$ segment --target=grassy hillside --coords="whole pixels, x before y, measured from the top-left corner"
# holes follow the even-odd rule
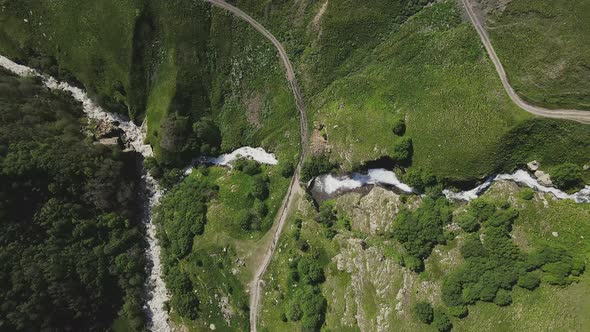
[[[265,24],[282,39],[296,63],[306,96],[311,122],[323,125],[321,134],[326,137],[332,160],[341,164],[344,170],[349,170],[366,161],[394,155],[394,148],[399,138],[391,129],[398,119],[405,118],[407,125],[406,137],[412,138],[414,150],[413,166],[430,169],[434,174],[455,181],[483,178],[491,172],[509,170],[526,162],[526,158],[543,159],[551,165],[563,158],[582,164],[589,161],[582,157],[588,149],[583,142],[590,135],[583,125],[543,120],[529,121],[532,117],[513,105],[506,96],[493,67],[471,25],[462,19],[460,9],[452,2],[437,3],[412,16],[425,2],[380,3],[367,5],[339,1],[284,3],[242,1],[239,5]],[[559,149],[565,156],[553,157],[554,147],[567,141],[571,149]],[[533,138],[524,132],[532,131],[541,133],[547,127],[553,128],[550,133]],[[525,156],[513,141],[533,148]],[[381,22],[367,33],[368,22]],[[354,13],[355,20],[342,13]]]
[[[126,113],[129,106],[127,96],[134,87],[129,76],[132,59],[132,43],[134,35],[135,20],[141,8],[138,1],[128,1],[124,2],[112,0],[87,2],[83,5],[74,5],[67,1],[43,1],[25,0],[23,1],[3,1],[0,13],[0,49],[5,56],[23,61],[57,76],[82,82],[97,101],[115,111]]]
[[[590,84],[587,78],[590,76],[590,1],[584,0],[571,1],[563,0],[512,0],[487,15],[488,29],[497,52],[506,69],[511,83],[517,92],[532,103],[553,108],[574,108],[590,110]]]

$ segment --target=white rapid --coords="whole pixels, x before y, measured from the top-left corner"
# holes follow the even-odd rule
[[[232,163],[241,158],[245,158],[250,159],[262,164],[273,165],[279,164],[275,154],[266,152],[263,148],[242,147],[233,151],[233,152],[216,157],[203,157],[194,161],[193,164],[204,164],[222,166],[231,166]],[[184,174],[187,175],[191,173],[194,168],[191,166],[185,169]]]
[[[367,174],[353,173],[354,174],[339,177],[329,174],[318,176],[314,181],[312,191],[326,194],[329,197],[351,191],[369,185],[383,185],[392,186],[406,193],[411,193],[415,191],[406,184],[400,182],[394,172],[383,169],[369,169]],[[469,201],[477,198],[483,194],[495,181],[512,181],[522,186],[530,187],[535,191],[545,193],[549,193],[558,199],[571,199],[578,203],[590,203],[590,184],[575,194],[568,194],[556,188],[541,185],[531,174],[523,170],[519,170],[512,174],[502,174],[490,177],[482,184],[468,191],[455,192],[448,189],[443,190],[443,194],[450,200],[458,200]]]
[[[164,308],[164,303],[169,299],[165,284],[161,276],[160,249],[156,236],[156,228],[152,221],[152,210],[158,203],[163,194],[156,180],[146,173],[142,177],[146,198],[143,210],[143,221],[146,227],[148,247],[146,254],[150,266],[147,284],[148,301],[145,309],[148,316],[148,329],[152,331],[169,331],[168,320],[168,315]],[[151,146],[144,143],[145,137],[145,128],[137,126],[132,122],[117,114],[108,113],[92,101],[82,89],[70,85],[64,82],[60,82],[49,76],[44,75],[33,69],[16,63],[0,55],[0,66],[19,76],[39,77],[49,89],[69,92],[75,99],[83,104],[83,110],[89,119],[107,121],[124,131],[126,140],[125,144],[145,157],[154,156]]]
[[[407,193],[411,193],[415,191],[409,186],[401,182],[393,171],[389,171],[385,169],[370,169],[367,174],[355,173],[343,176],[334,176],[330,174],[318,176],[314,182],[314,187],[318,190],[330,195],[336,193],[350,191],[369,185],[378,184],[392,186],[397,188]]]

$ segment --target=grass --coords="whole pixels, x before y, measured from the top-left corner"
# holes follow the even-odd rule
[[[395,244],[382,235],[359,234],[368,245],[368,250],[355,249],[347,241],[357,238],[357,233],[340,230],[337,238],[331,241],[322,234],[322,226],[314,221],[315,213],[306,202],[302,202],[296,216],[303,219],[302,238],[309,239],[312,247],[323,248],[328,263],[324,269],[326,280],[322,285],[322,291],[328,302],[328,310],[322,331],[357,331],[363,328],[375,330],[379,316],[380,325],[402,331],[436,331],[433,327],[417,322],[410,314],[410,307],[418,301],[427,301],[436,305],[443,305],[440,296],[440,287],[444,276],[463,262],[459,251],[462,235],[443,246],[437,246],[425,265],[425,271],[420,274],[410,273],[401,314],[396,309],[398,293],[405,283],[401,267],[397,261],[398,250]],[[585,313],[590,309],[590,275],[586,272],[578,282],[566,287],[556,287],[543,283],[536,291],[528,291],[515,286],[513,293],[513,303],[506,307],[481,302],[469,307],[469,315],[464,319],[451,318],[455,331],[532,331],[541,330],[564,331],[586,331],[590,326],[590,320]],[[533,200],[523,200],[519,194],[524,189],[503,185],[496,185],[483,196],[490,200],[500,202],[511,201],[520,213],[514,227],[513,239],[526,252],[547,243],[556,243],[565,247],[573,253],[590,259],[590,244],[586,240],[590,235],[590,206],[569,201],[553,201],[546,195],[537,194]],[[261,330],[268,331],[298,329],[294,323],[281,321],[280,315],[285,309],[288,291],[293,286],[288,283],[288,260],[297,245],[291,236],[295,226],[291,223],[286,229],[265,278],[266,282],[260,322]],[[358,200],[345,197],[337,198],[337,210],[352,211],[361,207],[372,209],[365,204],[358,205]],[[382,254],[384,258],[377,266],[372,266],[371,250]],[[355,264],[339,270],[336,264],[336,255],[345,255],[344,265]],[[357,221],[354,216],[362,217],[363,213],[375,215],[368,211],[362,210],[347,215],[352,216],[353,230]],[[381,316],[378,311],[389,307],[389,315]],[[365,272],[358,272],[357,266],[366,266]],[[463,209],[462,204],[457,204],[456,209]],[[560,236],[554,237],[551,232],[557,232]],[[386,282],[385,286],[380,286],[380,282]],[[380,210],[383,206],[373,206]],[[382,273],[384,280],[378,279]],[[543,195],[548,202],[543,202]]]
[[[590,83],[587,78],[590,74],[590,38],[588,32],[590,28],[590,2],[584,0],[578,1],[556,0],[513,0],[508,3],[505,10],[493,12],[487,17],[489,31],[495,48],[507,71],[511,83],[517,92],[527,100],[538,105],[554,108],[574,108],[590,110]]]
[[[391,131],[392,121],[401,116],[405,116],[408,129],[406,135],[412,137],[414,144],[414,166],[429,168],[436,174],[451,179],[465,179],[481,177],[492,171],[499,138],[519,121],[530,117],[512,104],[504,92],[491,64],[471,27],[461,19],[459,10],[449,1],[428,7],[411,19],[366,57],[366,65],[350,75],[337,80],[313,100],[314,118],[327,125],[334,158],[343,162],[346,169],[361,161],[376,159],[389,152],[396,137]]]
[[[132,3],[113,0],[90,2],[83,6],[73,5],[67,1],[55,1],[43,2],[27,0],[5,3],[0,13],[0,49],[3,54],[16,59],[30,61],[30,50],[35,50],[35,53],[54,57],[59,65],[61,73],[75,73],[75,77],[85,85],[98,99],[115,108],[126,104],[125,92],[130,90],[129,72],[131,64],[132,51],[131,47],[134,33],[134,23],[138,8]]]
[[[219,187],[218,195],[207,203],[207,221],[204,234],[195,237],[191,254],[182,260],[180,265],[193,281],[201,303],[199,308],[201,315],[197,320],[191,321],[173,313],[173,319],[188,327],[192,331],[198,331],[212,323],[219,329],[230,328],[248,328],[248,313],[247,309],[248,297],[246,293],[247,283],[251,281],[256,265],[254,264],[257,246],[264,241],[263,237],[272,225],[285,193],[289,179],[281,176],[276,170],[277,166],[263,166],[263,172],[270,177],[270,197],[265,201],[269,212],[262,222],[262,229],[258,231],[244,231],[238,222],[251,212],[254,199],[249,195],[252,190],[253,178],[241,172],[219,167],[210,167],[204,172],[196,170],[189,176]],[[228,296],[230,305],[234,313],[228,325],[218,304],[222,295]],[[241,266],[238,261],[244,262],[246,266]]]

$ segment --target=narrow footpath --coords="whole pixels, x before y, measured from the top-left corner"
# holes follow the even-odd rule
[[[241,10],[221,0],[203,0],[215,6],[228,11],[248,23],[270,41],[277,49],[281,60],[285,69],[288,82],[293,93],[297,108],[300,116],[300,127],[301,153],[286,196],[279,211],[275,225],[271,230],[273,234],[270,240],[262,244],[266,246],[264,257],[262,256],[254,277],[249,285],[250,301],[250,328],[251,332],[256,332],[263,282],[262,278],[269,265],[278,243],[282,232],[287,221],[289,212],[301,190],[299,184],[301,165],[307,154],[308,128],[308,121],[304,102],[294,72],[293,67],[283,46],[271,33],[253,18]]]
[[[532,105],[527,103],[518,95],[510,84],[503,66],[492,45],[489,37],[474,9],[471,0],[461,0],[467,14],[470,20],[477,32],[488,54],[492,61],[501,80],[503,87],[513,102],[522,109],[528,112],[538,116],[550,118],[564,119],[590,124],[590,111],[563,109],[548,109]]]

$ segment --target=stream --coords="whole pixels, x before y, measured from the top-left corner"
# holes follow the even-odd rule
[[[152,210],[158,203],[162,193],[157,181],[143,170],[142,183],[144,190],[144,203],[142,207],[142,221],[146,228],[148,247],[145,254],[148,261],[148,272],[149,276],[146,285],[147,301],[144,307],[147,317],[147,328],[152,331],[169,331],[168,320],[168,314],[164,309],[164,304],[169,297],[165,284],[161,276],[160,248],[156,235],[156,228],[152,221]],[[151,146],[144,143],[146,131],[144,126],[139,126],[120,115],[106,112],[91,100],[83,90],[64,82],[60,82],[49,76],[44,75],[33,69],[16,63],[0,55],[0,66],[21,77],[37,77],[41,78],[45,86],[52,90],[57,90],[69,92],[73,98],[83,104],[83,110],[88,118],[108,122],[121,129],[125,136],[125,145],[139,153],[145,158],[154,156]]]
[[[163,193],[155,179],[144,170],[142,180],[145,196],[142,212],[142,220],[146,228],[148,246],[146,254],[149,264],[149,277],[146,284],[147,300],[144,308],[148,318],[148,329],[152,331],[169,331],[168,314],[163,307],[169,296],[164,282],[161,276],[160,248],[156,235],[156,228],[152,221],[152,210],[158,203]],[[146,132],[145,126],[139,126],[120,115],[106,112],[89,98],[83,90],[42,74],[35,70],[16,63],[0,55],[0,66],[17,75],[39,77],[49,89],[69,92],[75,99],[83,104],[83,109],[88,118],[108,122],[123,130],[126,139],[125,144],[146,158],[154,156],[151,146],[144,143]],[[375,186],[382,186],[400,193],[415,194],[414,189],[400,181],[394,172],[381,168],[374,168],[362,173],[354,173],[342,176],[327,174],[316,177],[310,187],[310,192],[316,201],[321,201],[339,196],[345,193]],[[550,193],[558,199],[571,199],[578,203],[590,203],[590,185],[575,194],[568,194],[556,188],[543,186],[527,171],[519,170],[512,174],[502,174],[490,177],[482,184],[468,191],[455,192],[448,189],[443,190],[443,194],[450,200],[470,201],[482,195],[495,181],[512,181],[522,186],[529,187],[538,192]],[[279,163],[274,154],[268,153],[261,148],[243,147],[230,153],[216,157],[206,157],[196,160],[193,164],[205,164],[227,166],[242,156],[264,164],[275,165]],[[184,170],[187,175],[192,171],[192,166]]]
[[[345,193],[355,191],[367,186],[381,186],[402,193],[415,193],[414,189],[401,182],[393,171],[380,168],[376,169],[370,169],[366,173],[354,173],[342,176],[336,176],[329,174],[321,175],[315,178],[311,186],[310,191],[315,200],[320,202],[324,200],[336,197]],[[512,174],[501,174],[490,177],[482,184],[470,190],[457,192],[452,191],[448,189],[443,190],[443,194],[450,200],[455,201],[470,201],[479,197],[496,181],[511,181],[523,186],[531,188],[536,192],[549,193],[558,199],[571,199],[578,203],[590,203],[590,184],[575,194],[568,194],[556,188],[541,185],[530,173],[524,170],[518,170]]]

